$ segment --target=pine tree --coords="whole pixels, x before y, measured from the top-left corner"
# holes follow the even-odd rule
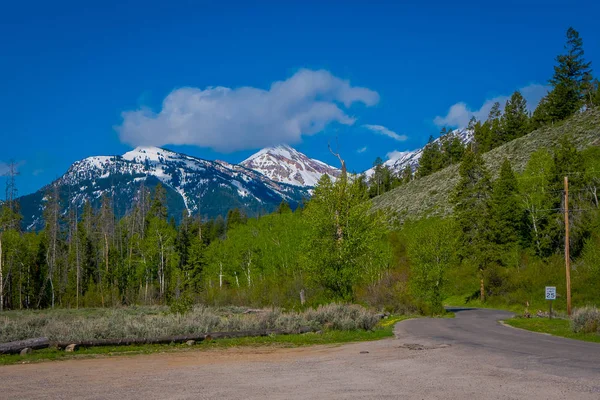
[[[419,177],[423,177],[431,174],[441,169],[443,165],[443,158],[441,150],[438,142],[431,135],[428,142],[428,143],[423,150],[421,157],[419,161],[419,167],[417,173]]]
[[[167,206],[167,195],[166,190],[163,185],[159,183],[155,188],[151,201],[148,217],[155,217],[166,221],[168,217]]]
[[[584,57],[583,42],[577,31],[570,27],[567,31],[567,42],[565,45],[565,54],[558,55],[556,59],[558,65],[554,66],[554,74],[550,82],[554,89],[548,94],[549,110],[549,114],[552,121],[559,121],[565,119],[579,110],[585,103],[585,94],[590,89],[591,81],[591,63],[585,61]]]
[[[234,209],[228,211],[227,217],[226,220],[226,230],[228,231],[234,227],[238,225],[246,223],[247,219],[247,218],[243,212],[238,208],[234,208]]]
[[[289,204],[284,200],[282,200],[277,209],[275,212],[279,214],[287,213],[291,213],[292,210],[291,209]]]
[[[459,254],[462,259],[474,265],[479,273],[481,288],[480,292],[481,300],[485,300],[484,281],[484,272],[493,260],[490,243],[490,223],[489,202],[492,188],[489,174],[481,154],[468,149],[459,168],[460,179],[452,194],[450,199],[454,206],[454,214],[459,232]]]
[[[550,102],[549,95],[545,95],[540,101],[534,111],[530,120],[529,131],[532,131],[552,122],[552,117],[550,114]]]
[[[405,184],[410,182],[413,178],[413,173],[412,169],[410,165],[406,165],[403,170],[402,170],[400,179],[401,179],[402,184]]]
[[[483,154],[492,149],[492,139],[491,134],[490,125],[487,121],[482,124],[479,120],[473,125],[474,137],[474,144],[473,146],[476,152]]]
[[[499,178],[493,183],[493,187],[490,204],[491,238],[497,250],[496,257],[501,264],[509,250],[517,244],[520,238],[521,226],[523,219],[521,204],[518,197],[518,183],[509,161],[505,159],[501,167]]]
[[[527,109],[527,103],[525,99],[519,91],[517,91],[512,94],[511,98],[507,101],[502,119],[503,144],[510,141],[523,136],[529,132],[529,115]]]
[[[384,193],[384,170],[383,161],[381,157],[377,157],[373,164],[374,171],[371,177],[369,185],[370,186],[369,191],[369,196],[374,197]]]
[[[499,102],[495,102],[492,107],[489,113],[487,121],[485,122],[489,124],[491,148],[495,148],[504,143],[504,136],[503,127],[501,122],[502,114]]]

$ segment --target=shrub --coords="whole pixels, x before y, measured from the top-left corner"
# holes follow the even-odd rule
[[[260,310],[255,313],[243,313],[248,309],[239,307],[217,307],[195,306],[190,309],[173,307],[136,307],[113,309],[54,310],[10,312],[0,318],[0,343],[37,337],[47,337],[53,341],[73,341],[97,339],[146,338],[187,334],[201,334],[218,331],[238,331],[278,329],[290,332],[298,332],[301,327],[310,327],[314,329],[357,330],[372,330],[378,321],[375,313],[360,306],[352,305],[332,304],[303,312],[284,312],[280,309]]]
[[[585,307],[575,311],[571,319],[572,330],[577,333],[600,333],[600,310],[595,307]]]

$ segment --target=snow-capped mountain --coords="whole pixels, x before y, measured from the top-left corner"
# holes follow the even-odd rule
[[[294,206],[309,196],[308,188],[297,186],[275,181],[260,173],[242,166],[219,161],[209,161],[154,147],[139,147],[121,156],[100,156],[90,157],[74,163],[62,177],[34,194],[22,197],[20,200],[26,228],[33,229],[41,227],[45,195],[55,183],[59,188],[62,209],[66,212],[70,207],[80,210],[87,201],[98,207],[104,194],[112,196],[117,215],[122,216],[132,209],[142,186],[152,190],[159,182],[167,189],[167,202],[169,214],[179,220],[184,210],[194,213],[200,212],[203,216],[210,217],[226,214],[228,210],[237,207],[243,209],[249,216],[272,211],[284,200]]]
[[[334,179],[339,176],[341,172],[339,169],[324,163],[318,160],[310,158],[287,145],[282,145],[263,149],[242,162],[241,165],[245,167],[261,173],[274,181],[304,187],[314,187],[324,174],[327,174]]]
[[[415,150],[402,152],[393,152],[388,155],[390,158],[384,162],[385,166],[389,167],[392,172],[399,173],[408,166],[414,171],[418,167],[421,156],[425,147],[423,147]],[[452,140],[454,136],[458,136],[462,143],[465,144],[470,143],[473,139],[474,132],[470,129],[458,129],[446,134],[444,137],[438,138],[434,141],[439,143],[443,138],[445,139]],[[374,173],[374,167],[364,172],[366,176],[369,177]]]

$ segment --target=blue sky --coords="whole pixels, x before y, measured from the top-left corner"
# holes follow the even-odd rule
[[[420,147],[445,124],[460,125],[470,114],[483,115],[491,101],[523,88],[535,103],[552,72],[554,57],[562,51],[566,29],[572,25],[583,37],[587,60],[600,69],[600,26],[597,22],[600,5],[593,1],[480,2],[289,1],[236,2],[224,1],[182,1],[4,2],[0,16],[0,166],[10,158],[20,162],[19,193],[31,193],[64,173],[72,162],[88,156],[122,154],[137,144],[155,144],[204,158],[239,162],[269,142],[286,141],[310,156],[336,165],[327,148],[328,141],[336,141],[351,170],[360,171],[369,168],[376,157]]]

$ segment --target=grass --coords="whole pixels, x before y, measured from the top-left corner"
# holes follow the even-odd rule
[[[592,342],[600,343],[600,335],[595,333],[576,333],[572,331],[570,321],[565,319],[529,318],[524,318],[516,317],[503,321],[507,324],[514,327],[536,332],[545,333],[566,338]]]
[[[188,346],[184,344],[123,346],[82,348],[73,353],[69,353],[52,348],[35,351],[26,356],[14,355],[0,355],[0,365],[6,365],[37,362],[89,358],[172,352],[203,351],[214,349],[224,349],[236,347],[265,347],[288,348],[315,345],[330,345],[354,342],[370,341],[393,337],[393,330],[396,323],[403,320],[416,317],[417,316],[392,316],[383,320],[372,330],[328,330],[321,333],[294,334],[288,335],[275,335],[263,337],[253,337],[229,339],[222,339],[205,342],[201,342],[194,346]]]

